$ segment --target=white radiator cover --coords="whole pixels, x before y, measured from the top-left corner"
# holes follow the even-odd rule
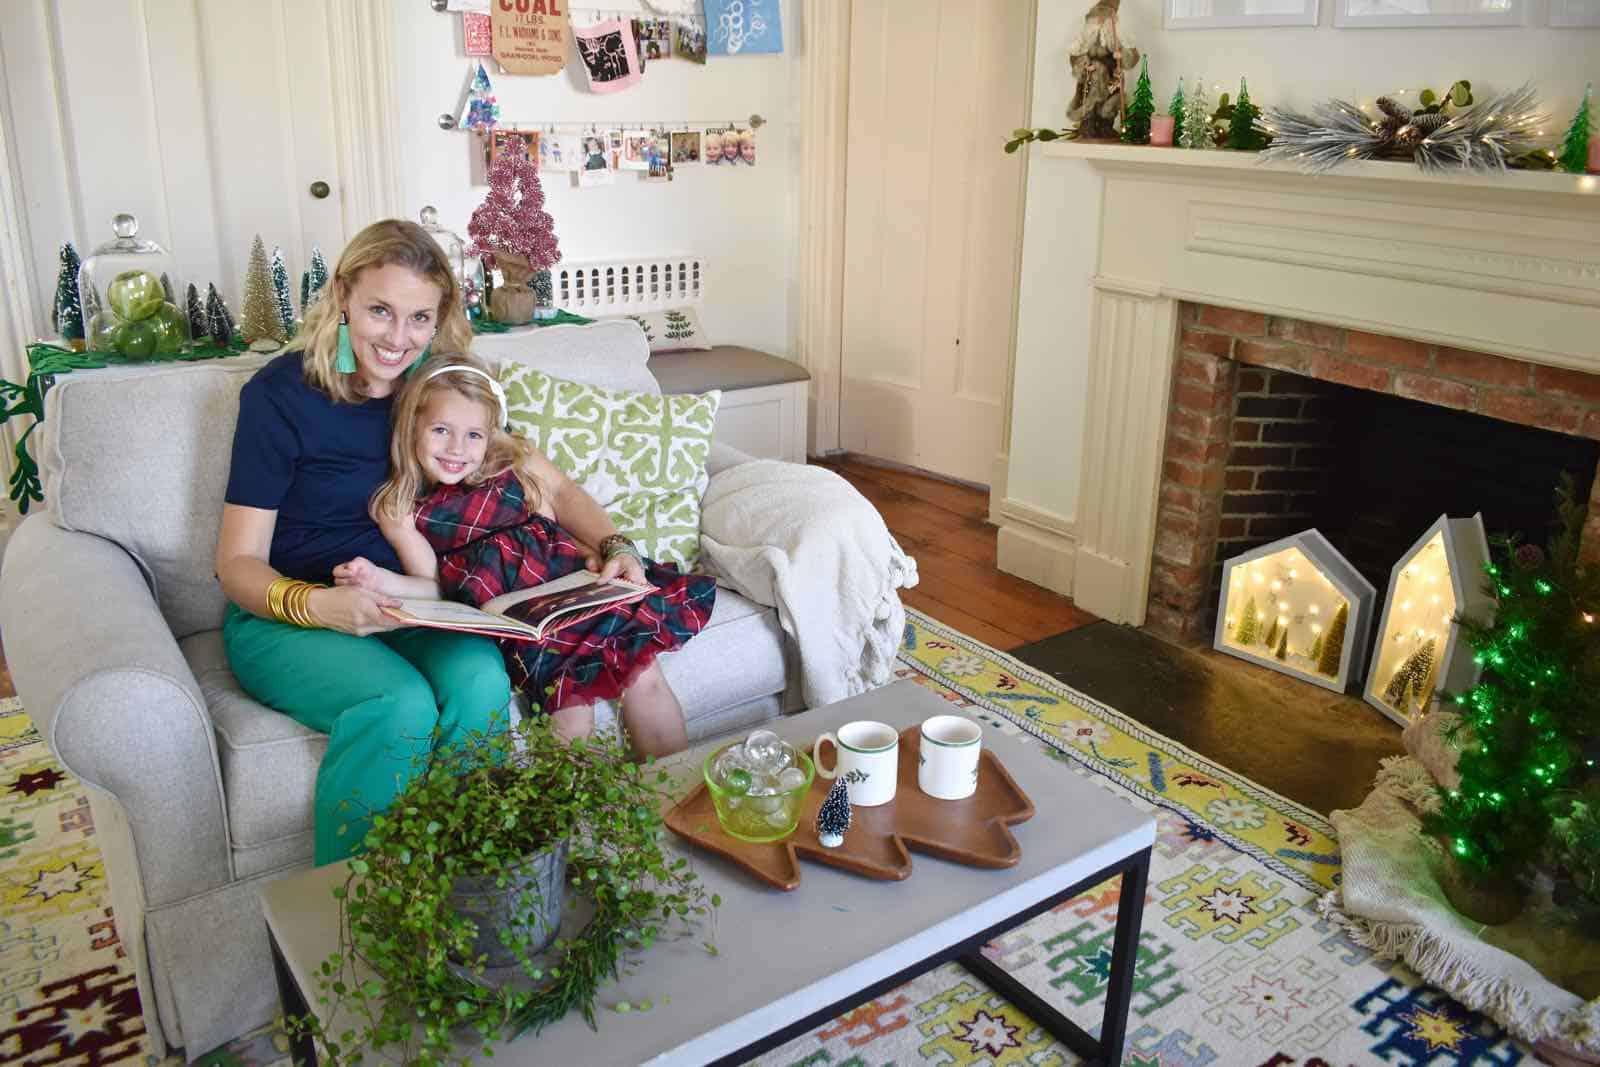
[[[701,304],[704,298],[704,274],[701,257],[689,254],[667,256],[624,258],[559,263],[551,270],[556,307],[589,317],[621,315]]]

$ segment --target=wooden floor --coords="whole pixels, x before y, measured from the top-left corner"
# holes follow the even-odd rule
[[[1009,650],[1098,620],[1075,607],[1069,599],[999,570],[996,565],[996,528],[988,523],[989,492],[908,471],[875,465],[852,457],[810,461],[838,472],[879,509],[896,541],[917,561],[920,577],[919,586],[901,591],[901,601],[999,650]]]

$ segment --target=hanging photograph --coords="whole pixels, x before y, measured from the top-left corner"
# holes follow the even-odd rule
[[[1549,8],[1549,25],[1556,27],[1600,27],[1600,0],[1551,0]]]
[[[1163,26],[1168,29],[1196,29],[1242,27],[1316,26],[1319,18],[1319,0],[1166,0]]]
[[[700,162],[701,134],[697,131],[680,131],[671,133],[671,158],[673,166],[696,163]]]
[[[650,130],[624,130],[621,156],[616,169],[644,171],[649,168],[648,158],[654,135]]]
[[[622,90],[638,83],[640,79],[640,69],[631,27],[620,20],[612,19],[572,30],[589,80],[590,91],[597,93],[609,93]]]
[[[1474,27],[1519,26],[1523,23],[1523,0],[1334,0],[1334,25],[1341,28]]]
[[[679,58],[686,59],[699,64],[706,64],[706,35],[703,25],[696,22],[685,20],[677,20],[674,30],[674,52]]]
[[[737,141],[733,130],[722,128],[715,128],[704,130],[701,153],[704,164],[720,166],[728,162],[725,146],[729,138],[733,138],[733,154],[737,156]]]
[[[646,150],[646,160],[647,166],[646,181],[670,181],[672,177],[671,150],[670,139],[666,133],[657,133],[651,137]]]
[[[643,57],[649,61],[666,59],[672,57],[673,20],[666,18],[659,19],[642,19],[636,20],[639,31],[638,37]]]
[[[744,166],[754,166],[756,162],[756,135],[754,130],[745,128],[726,131],[723,138],[722,154],[725,163]]]
[[[486,136],[485,159],[489,167],[507,154],[513,155],[536,163],[540,161],[540,134],[536,131],[523,131],[512,129],[496,128],[489,131]]]
[[[709,54],[716,55],[770,54],[782,52],[782,30],[779,0],[704,0]]]
[[[579,167],[582,149],[581,140],[577,135],[545,133],[538,142],[540,171],[559,172],[569,172]]]
[[[613,184],[614,176],[606,136],[602,134],[592,133],[582,137],[582,163],[578,171],[579,185],[584,187]]]

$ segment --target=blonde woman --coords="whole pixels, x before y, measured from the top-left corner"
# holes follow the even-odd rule
[[[548,634],[540,642],[499,641],[512,683],[552,720],[555,731],[565,737],[587,737],[594,729],[594,701],[619,700],[628,739],[637,756],[663,756],[686,747],[683,711],[656,658],[680,647],[704,628],[714,605],[716,580],[644,559],[632,541],[620,534],[605,510],[526,439],[507,431],[505,395],[486,365],[467,354],[444,354],[431,357],[411,375],[396,405],[391,456],[392,475],[372,500],[373,515],[403,564],[403,575],[361,558],[335,570],[335,580],[393,596],[414,596],[437,587],[448,597],[479,606],[505,594],[527,590],[584,569],[654,587],[648,596]],[[516,619],[524,606],[513,604],[503,612]]]
[[[497,648],[487,637],[400,627],[382,609],[394,599],[353,585],[331,585],[335,568],[358,556],[398,568],[399,561],[368,512],[370,497],[388,474],[391,411],[398,384],[431,345],[463,350],[472,336],[445,255],[424,230],[409,221],[387,220],[368,226],[351,241],[289,350],[259,370],[242,391],[215,569],[230,603],[222,630],[229,663],[241,686],[255,699],[330,737],[316,782],[313,825],[316,864],[333,862],[357,851],[371,816],[386,809],[436,732],[446,745],[470,732],[502,729],[510,684]]]

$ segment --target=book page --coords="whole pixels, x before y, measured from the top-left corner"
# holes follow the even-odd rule
[[[579,588],[591,585],[597,581],[597,575],[587,570],[578,570],[562,577],[526,589],[509,592],[493,598],[482,605],[482,610],[495,615],[503,614],[509,607],[535,597],[565,592],[570,589]]]
[[[480,629],[488,628],[533,633],[533,629],[518,621],[485,612],[469,605],[449,600],[421,598],[401,598],[397,608],[387,609],[389,613],[403,620],[426,625]]]

